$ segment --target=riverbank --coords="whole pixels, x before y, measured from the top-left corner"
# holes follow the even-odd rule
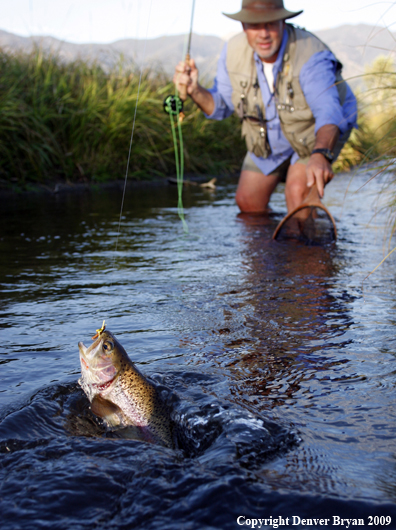
[[[164,73],[147,71],[141,76],[139,71],[126,70],[121,64],[108,74],[97,65],[82,62],[64,63],[55,57],[44,55],[39,49],[30,55],[9,55],[1,52],[0,71],[1,81],[0,90],[0,188],[15,193],[32,190],[50,190],[55,193],[64,186],[98,185],[124,179],[132,130],[133,138],[128,178],[136,181],[165,179],[175,176],[175,154],[170,119],[163,109],[163,99],[174,91],[173,83]],[[238,173],[245,154],[245,147],[241,137],[239,120],[234,116],[220,122],[208,119],[187,100],[185,107],[186,117],[182,124],[184,165],[185,173],[196,175],[230,175]],[[372,160],[378,153],[373,147],[373,137],[363,122],[358,131],[354,131],[335,166],[335,171],[343,171],[364,161]],[[135,120],[136,100],[138,104]]]
[[[125,180],[119,179],[101,183],[89,182],[68,182],[56,180],[46,183],[28,183],[22,186],[16,182],[8,183],[4,181],[0,181],[0,197],[5,198],[14,196],[45,195],[50,195],[54,196],[66,193],[80,193],[102,191],[110,190],[123,192],[125,186],[127,191],[133,189],[168,187],[176,188],[174,178],[157,178],[139,180],[132,178],[128,178],[125,185]],[[235,173],[221,177],[208,175],[207,176],[185,175],[184,180],[185,186],[194,185],[200,185],[209,182],[212,178],[216,178],[217,182],[221,180],[229,182],[231,180],[237,181],[239,174]]]
[[[140,77],[140,72],[123,69],[122,65],[107,74],[97,65],[91,65],[83,62],[63,63],[55,57],[45,56],[38,49],[34,54],[13,56],[1,53],[0,70],[0,174],[3,189],[28,189],[33,185],[56,187],[57,182],[98,184],[124,178],[132,132],[133,138],[128,177],[138,180],[166,179],[175,175],[175,154],[170,119],[163,109],[163,99],[174,91],[173,83],[162,73],[146,71]],[[232,174],[238,170],[244,155],[244,147],[240,137],[240,128],[236,117],[220,122],[207,121],[202,113],[187,102],[185,109],[186,117],[182,125],[184,168],[186,173],[199,174]]]

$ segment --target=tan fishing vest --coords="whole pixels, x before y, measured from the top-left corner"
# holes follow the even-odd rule
[[[302,158],[310,155],[315,143],[315,119],[302,91],[299,80],[300,70],[311,56],[320,51],[329,50],[327,46],[311,33],[287,23],[288,40],[283,59],[283,65],[277,77],[275,89],[275,100],[282,131],[296,153]],[[268,157],[271,152],[267,137],[267,128],[265,118],[265,108],[258,82],[254,52],[248,43],[245,33],[240,33],[230,40],[227,47],[226,65],[233,90],[232,99],[236,115],[242,120],[242,135],[245,139],[248,151],[252,152],[256,155],[264,158]],[[347,87],[341,76],[342,64],[338,61],[336,79],[341,105],[345,100]]]

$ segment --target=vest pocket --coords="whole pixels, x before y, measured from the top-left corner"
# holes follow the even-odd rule
[[[292,132],[287,135],[286,136],[292,146],[293,150],[298,154],[300,158],[304,158],[310,156],[315,144],[315,137],[314,132],[315,124],[314,124],[299,132]]]
[[[268,141],[266,127],[258,122],[254,122],[248,118],[245,118],[242,123],[242,129],[241,136],[245,139],[247,150],[252,153],[259,157],[266,158],[270,155],[271,151]]]

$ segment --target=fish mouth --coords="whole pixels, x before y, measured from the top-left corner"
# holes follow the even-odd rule
[[[90,366],[90,361],[92,361],[95,357],[99,348],[101,347],[101,341],[97,341],[88,347],[85,346],[83,342],[79,342],[78,345],[80,356],[80,358],[86,369],[92,369],[92,366]]]
[[[79,342],[78,344],[80,356],[80,361],[83,367],[88,371],[89,371],[90,367],[86,356],[88,349],[83,343],[84,342]]]
[[[80,360],[83,365],[85,369],[89,370],[89,366],[86,362],[82,355],[80,356]]]
[[[101,340],[98,340],[92,344],[88,347],[85,346],[83,342],[79,342],[78,345],[79,350],[80,354],[83,358],[87,360],[94,357],[97,351],[101,344]]]
[[[99,393],[104,392],[110,388],[114,382],[118,374],[118,372],[111,361],[105,362],[98,362],[96,357],[102,346],[102,340],[99,339],[87,348],[83,342],[79,342],[78,345],[80,356],[81,367],[82,375],[86,382]]]

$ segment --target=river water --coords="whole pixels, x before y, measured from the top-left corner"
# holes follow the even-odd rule
[[[272,199],[273,212],[269,217],[240,216],[234,203],[235,181],[221,181],[215,193],[196,188],[185,189],[184,202],[189,234],[185,235],[176,211],[176,188],[165,185],[128,188],[117,242],[121,192],[114,190],[49,195],[27,195],[3,199],[1,211],[0,314],[0,499],[1,529],[82,529],[115,528],[175,529],[248,528],[251,518],[267,519],[262,528],[315,528],[346,528],[341,519],[354,519],[368,527],[396,528],[396,375],[395,262],[391,257],[363,283],[364,278],[384,257],[385,218],[379,213],[376,199],[382,186],[379,178],[357,191],[372,173],[366,170],[357,175],[338,175],[326,190],[326,203],[336,219],[340,239],[329,246],[307,246],[294,242],[272,242],[270,236],[286,209],[281,186]],[[170,389],[174,417],[191,441],[189,447],[172,450],[109,433],[91,413],[88,402],[77,382],[79,375],[78,341],[87,343],[104,320],[143,373]]]

